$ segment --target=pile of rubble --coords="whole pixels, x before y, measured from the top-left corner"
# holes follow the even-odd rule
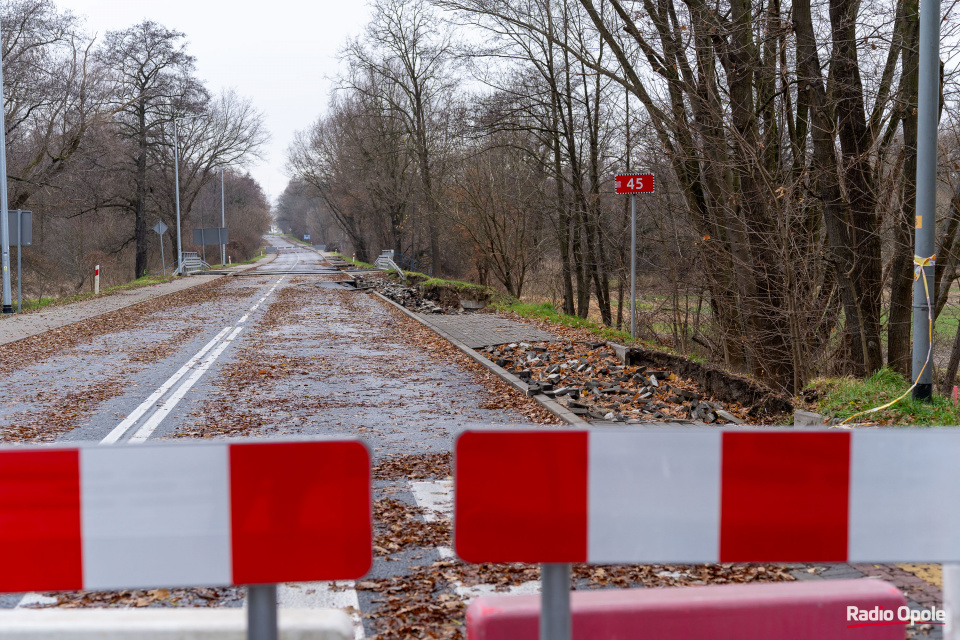
[[[442,308],[436,301],[425,298],[417,288],[405,286],[386,279],[373,280],[375,289],[389,299],[416,313],[434,314],[455,313],[459,310]]]
[[[623,366],[607,343],[567,341],[561,342],[532,344],[518,343],[488,347],[481,351],[492,361],[528,383],[528,396],[540,394],[560,400],[572,412],[588,420],[628,423],[659,422],[743,423],[743,408],[725,407],[717,402],[703,398],[690,381],[683,380],[670,371],[650,369],[644,366]]]

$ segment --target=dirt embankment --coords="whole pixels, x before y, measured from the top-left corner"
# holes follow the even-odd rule
[[[626,364],[651,366],[668,369],[681,377],[690,379],[696,382],[704,392],[725,402],[735,402],[750,408],[748,413],[753,417],[777,416],[793,412],[794,408],[790,398],[757,381],[724,370],[712,364],[697,362],[681,356],[647,349],[633,347],[626,349]]]

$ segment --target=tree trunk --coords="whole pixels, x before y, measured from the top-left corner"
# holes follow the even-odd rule
[[[957,370],[960,363],[960,327],[958,327],[945,374],[940,390],[941,395],[947,397],[951,397],[952,389],[955,383]]]
[[[888,339],[887,362],[890,367],[909,378],[911,366],[911,337],[913,270],[913,244],[912,232],[916,211],[917,126],[918,62],[918,0],[905,0],[903,45],[901,50],[902,58],[901,99],[904,104],[902,120],[905,157],[903,171],[900,212],[894,223],[894,253],[891,265],[890,305],[888,320]]]

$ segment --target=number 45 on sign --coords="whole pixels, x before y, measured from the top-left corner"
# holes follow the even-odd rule
[[[617,175],[616,178],[615,190],[617,194],[650,193],[654,193],[654,178],[653,174],[631,174],[629,175]]]

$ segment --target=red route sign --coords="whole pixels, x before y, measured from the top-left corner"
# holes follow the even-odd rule
[[[654,193],[654,174],[625,174],[615,176],[615,190],[617,194]]]

